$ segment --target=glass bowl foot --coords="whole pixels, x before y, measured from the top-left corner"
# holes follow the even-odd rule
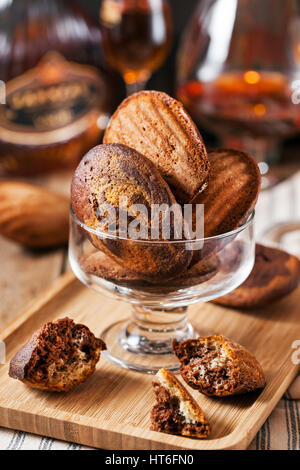
[[[114,323],[107,328],[101,333],[101,337],[107,344],[108,350],[103,353],[106,359],[121,367],[139,372],[154,374],[160,369],[165,368],[174,372],[178,372],[180,365],[172,350],[172,342],[174,339],[181,341],[198,336],[191,324],[186,321],[186,314],[182,315],[182,309],[176,309],[176,311],[180,310],[181,314],[171,312],[162,314],[170,321],[158,322],[158,317],[162,318],[161,312],[157,313],[152,311],[149,322],[149,312],[142,311],[135,308],[133,318]]]

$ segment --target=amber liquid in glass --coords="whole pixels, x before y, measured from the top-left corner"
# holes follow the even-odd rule
[[[108,0],[102,8],[100,12],[100,19],[104,45],[107,59],[110,64],[117,70],[121,72],[126,82],[130,83],[147,80],[153,70],[157,69],[163,62],[168,52],[171,40],[171,12],[168,3],[164,2],[156,2],[151,6],[151,1],[143,0],[136,2],[125,1],[116,6],[113,1]]]
[[[219,135],[231,134],[233,136],[249,135],[253,137],[274,138],[284,138],[297,133],[300,129],[300,105],[294,104],[292,100],[293,91],[289,81],[282,75],[278,73],[248,71],[246,72],[237,72],[225,73],[212,82],[204,83],[197,81],[191,81],[184,84],[177,89],[178,96],[197,122]]]

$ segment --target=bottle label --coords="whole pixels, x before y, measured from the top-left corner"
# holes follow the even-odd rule
[[[58,130],[66,129],[64,140],[73,137],[69,134],[84,131],[84,123],[89,127],[90,121],[89,117],[93,116],[94,120],[101,115],[104,107],[105,84],[100,75],[94,68],[75,64],[67,61],[59,54],[55,52],[49,52],[35,68],[12,80],[6,84],[6,104],[0,106],[0,139],[15,143],[20,140],[21,135],[30,134],[33,139],[37,138],[41,142],[41,134],[48,140],[55,141],[59,140]]]

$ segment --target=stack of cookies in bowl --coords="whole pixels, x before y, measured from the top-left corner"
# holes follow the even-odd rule
[[[198,129],[181,104],[164,93],[155,91],[144,91],[128,97],[115,112],[104,135],[103,144],[94,148],[83,158],[74,175],[72,183],[72,204],[73,216],[84,229],[88,228],[90,247],[82,252],[79,263],[82,277],[97,277],[109,283],[144,292],[159,292],[163,295],[183,289],[189,289],[211,281],[213,286],[212,291],[232,272],[237,277],[230,280],[230,286],[224,285],[224,294],[233,289],[232,285],[239,285],[244,272],[251,270],[246,261],[253,258],[254,245],[243,229],[252,223],[254,209],[260,189],[260,173],[256,161],[247,153],[229,149],[218,149],[208,153]],[[173,208],[169,214],[167,236],[163,229],[164,215],[159,214],[156,220],[153,207]],[[132,214],[131,207],[146,208],[145,212],[137,210]],[[125,214],[128,220],[125,228],[121,225]],[[131,237],[130,228],[135,228],[135,237]],[[154,227],[154,220],[159,221],[158,227]],[[190,216],[187,221],[185,208]],[[138,213],[139,224],[135,221]],[[178,237],[178,227],[182,230]]]

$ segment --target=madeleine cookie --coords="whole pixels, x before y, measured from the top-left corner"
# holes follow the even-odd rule
[[[108,231],[108,227],[114,226],[118,236],[123,238],[115,238],[93,234],[90,236],[94,245],[106,253],[125,268],[143,278],[170,278],[175,276],[188,266],[192,257],[191,251],[187,250],[184,244],[176,244],[150,243],[152,234],[152,212],[154,205],[158,206],[173,207],[170,220],[170,240],[174,239],[174,226],[176,222],[184,230],[181,208],[177,203],[169,187],[151,161],[131,148],[116,144],[108,144],[95,147],[83,158],[76,170],[72,181],[71,196],[73,210],[78,219],[93,229],[104,233]],[[141,221],[145,235],[141,240],[132,239],[129,230],[132,221],[130,210],[138,205],[143,208],[141,215]],[[124,215],[128,222],[125,234],[120,234],[121,226],[121,216],[124,221]],[[159,224],[158,237],[155,241],[166,241],[163,236],[161,224]]]
[[[264,387],[265,381],[263,370],[253,354],[240,345],[222,336],[211,336],[207,337],[200,337],[196,339],[190,339],[183,342],[173,341],[173,350],[175,354],[181,362],[180,371],[183,378],[188,385],[206,395],[211,396],[226,396],[246,393]]]
[[[205,237],[210,237],[229,232],[240,226],[247,218],[256,203],[259,193],[261,177],[259,168],[254,158],[245,152],[229,149],[217,149],[208,154],[210,165],[210,176],[208,186],[206,190],[195,197],[191,202],[194,204],[204,204],[204,231]]]
[[[271,302],[279,299],[289,294],[298,287],[300,280],[300,262],[298,258],[281,250],[256,244],[256,250],[255,265],[248,279],[239,287],[232,292],[213,301],[216,303],[226,306],[240,308],[251,308],[263,306]]]
[[[206,185],[209,173],[209,166],[206,149],[201,136],[196,126],[181,104],[163,92],[153,91],[143,91],[132,95],[122,102],[113,115],[104,136],[103,142],[125,144],[141,153],[151,160],[158,169],[171,188],[176,198],[179,203],[188,202]]]
[[[123,283],[131,282],[135,283],[140,281],[140,279],[136,273],[130,271],[126,268],[104,253],[105,252],[98,251],[86,257],[82,257],[80,261],[80,265],[83,271],[87,273],[87,274],[91,274],[109,281],[120,283],[125,282]]]
[[[173,283],[183,287],[194,286],[200,284],[209,280],[215,276],[218,272],[219,267],[220,263],[219,259],[215,256],[211,256],[199,261],[195,264],[191,265],[179,276],[172,280]]]
[[[154,391],[156,396],[157,404],[151,409],[151,430],[191,437],[202,438],[206,438],[210,433],[210,426],[207,420],[198,404],[178,380],[173,373],[161,368],[156,375],[153,384]]]
[[[44,326],[34,333],[30,340],[21,348],[10,362],[9,373],[10,377],[18,379],[31,387],[47,391],[68,391],[76,385],[85,381],[92,375],[99,360],[101,351],[106,349],[106,345],[102,340],[95,337],[87,326],[80,324],[75,324],[74,321],[68,318],[64,318],[53,322],[48,322]]]
[[[162,292],[167,292],[176,290],[179,288],[191,287],[207,281],[216,275],[218,271],[219,263],[218,259],[214,257],[208,259],[182,271],[180,275],[166,281],[162,279],[156,281],[155,279],[146,281],[141,278],[135,273],[130,271],[118,263],[113,259],[101,251],[99,251],[80,260],[80,265],[84,272],[88,273],[118,284],[138,288],[142,288],[145,290],[151,290],[157,283],[160,287]]]

